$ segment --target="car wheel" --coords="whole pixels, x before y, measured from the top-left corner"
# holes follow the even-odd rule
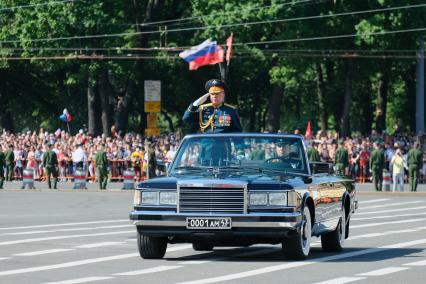
[[[153,237],[142,235],[141,233],[137,232],[137,240],[139,252],[140,256],[145,259],[161,259],[165,255],[167,247],[167,238],[157,237]]]
[[[303,211],[303,215],[302,224],[300,230],[296,236],[290,237],[283,243],[283,250],[285,255],[288,259],[301,260],[306,259],[310,251],[312,230],[310,209],[306,205]]]
[[[346,236],[346,231],[347,227],[346,222],[346,214],[345,209],[346,208],[342,207],[341,217],[337,226],[335,230],[321,235],[321,240],[322,248],[324,251],[335,252],[341,251],[343,248],[344,241]]]
[[[214,247],[213,245],[207,243],[199,242],[194,242],[193,241],[192,246],[195,251],[212,251]]]

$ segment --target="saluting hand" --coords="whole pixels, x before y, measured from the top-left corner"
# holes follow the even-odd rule
[[[205,102],[208,98],[209,97],[209,93],[206,93],[194,102],[193,101],[193,105],[197,107],[198,106],[199,106]]]

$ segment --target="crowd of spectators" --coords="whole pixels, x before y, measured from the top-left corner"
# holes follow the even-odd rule
[[[128,133],[121,137],[114,133],[110,138],[103,135],[94,137],[81,130],[75,135],[71,135],[67,132],[63,130],[59,130],[54,133],[50,133],[41,128],[37,131],[28,131],[24,133],[15,134],[4,130],[0,137],[0,146],[4,152],[13,145],[14,160],[13,175],[15,179],[22,179],[24,168],[32,168],[34,171],[34,179],[43,181],[44,171],[42,163],[43,153],[47,151],[47,145],[51,143],[53,152],[56,152],[58,160],[59,181],[67,181],[71,180],[77,167],[81,167],[87,171],[88,180],[95,179],[96,173],[94,162],[94,158],[99,145],[105,145],[105,149],[109,162],[108,171],[110,180],[121,179],[125,170],[129,168],[133,170],[136,178],[142,179],[146,171],[147,165],[146,148],[149,140],[139,134]],[[181,138],[181,134],[178,132],[162,136],[156,137],[149,141],[150,146],[155,150],[156,158],[160,165],[169,163],[173,158]],[[159,166],[156,173],[161,174],[159,171],[165,169]]]
[[[96,177],[94,158],[99,145],[104,144],[109,162],[108,171],[110,180],[121,179],[126,169],[133,169],[136,178],[142,179],[146,170],[146,158],[147,138],[139,134],[128,133],[121,137],[113,132],[110,138],[103,135],[94,137],[81,130],[74,136],[63,130],[50,133],[41,128],[37,131],[15,134],[4,130],[0,137],[0,145],[4,153],[12,144],[15,158],[13,173],[16,180],[23,176],[23,170],[28,167],[34,169],[34,176],[36,180],[42,180],[44,175],[42,160],[43,154],[47,148],[47,144],[53,144],[52,148],[57,154],[59,165],[59,181],[71,180],[77,166],[81,166],[86,170],[89,180]],[[397,134],[393,135],[379,134],[374,131],[368,137],[357,135],[344,139],[344,146],[349,154],[349,166],[347,174],[359,182],[371,182],[371,173],[369,167],[369,162],[374,141],[380,141],[385,151],[386,169],[391,172],[395,153],[400,153],[403,158],[405,168],[407,170],[406,157],[408,151],[419,137],[412,134]],[[155,151],[156,158],[160,165],[167,165],[173,159],[183,134],[179,132],[152,138],[151,146]],[[338,134],[333,131],[319,131],[310,139],[310,144],[318,150],[322,162],[334,162],[339,139]],[[426,178],[426,160],[424,160],[423,167],[420,171],[421,176],[420,181]],[[158,175],[165,171],[165,167],[157,167]],[[406,170],[404,180],[408,177]]]

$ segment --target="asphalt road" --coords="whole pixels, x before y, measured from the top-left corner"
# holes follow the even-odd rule
[[[307,261],[288,261],[281,255],[280,246],[260,245],[247,248],[219,248],[211,252],[195,252],[189,244],[170,245],[163,260],[144,260],[139,257],[135,239],[135,229],[128,220],[128,213],[131,209],[133,195],[131,191],[32,191],[10,190],[0,191],[0,283],[162,283],[300,283],[425,283],[426,253],[426,195],[422,193],[414,194],[408,193],[402,194],[376,193],[366,187],[359,195],[360,209],[352,218],[350,236],[345,243],[346,249],[340,253],[323,253],[320,247],[319,239],[315,238],[310,257]]]

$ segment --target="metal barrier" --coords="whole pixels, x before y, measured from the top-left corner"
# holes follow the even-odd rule
[[[74,175],[74,185],[73,189],[87,189],[86,186],[86,173],[83,169],[77,168]]]
[[[134,189],[134,173],[133,169],[129,168],[129,169],[124,171],[123,176],[123,185],[122,189]]]
[[[34,182],[34,169],[30,168],[25,168],[23,172],[23,183],[21,189],[35,189]]]
[[[391,189],[391,174],[387,170],[383,170],[383,178],[382,185],[383,191],[390,191]]]

